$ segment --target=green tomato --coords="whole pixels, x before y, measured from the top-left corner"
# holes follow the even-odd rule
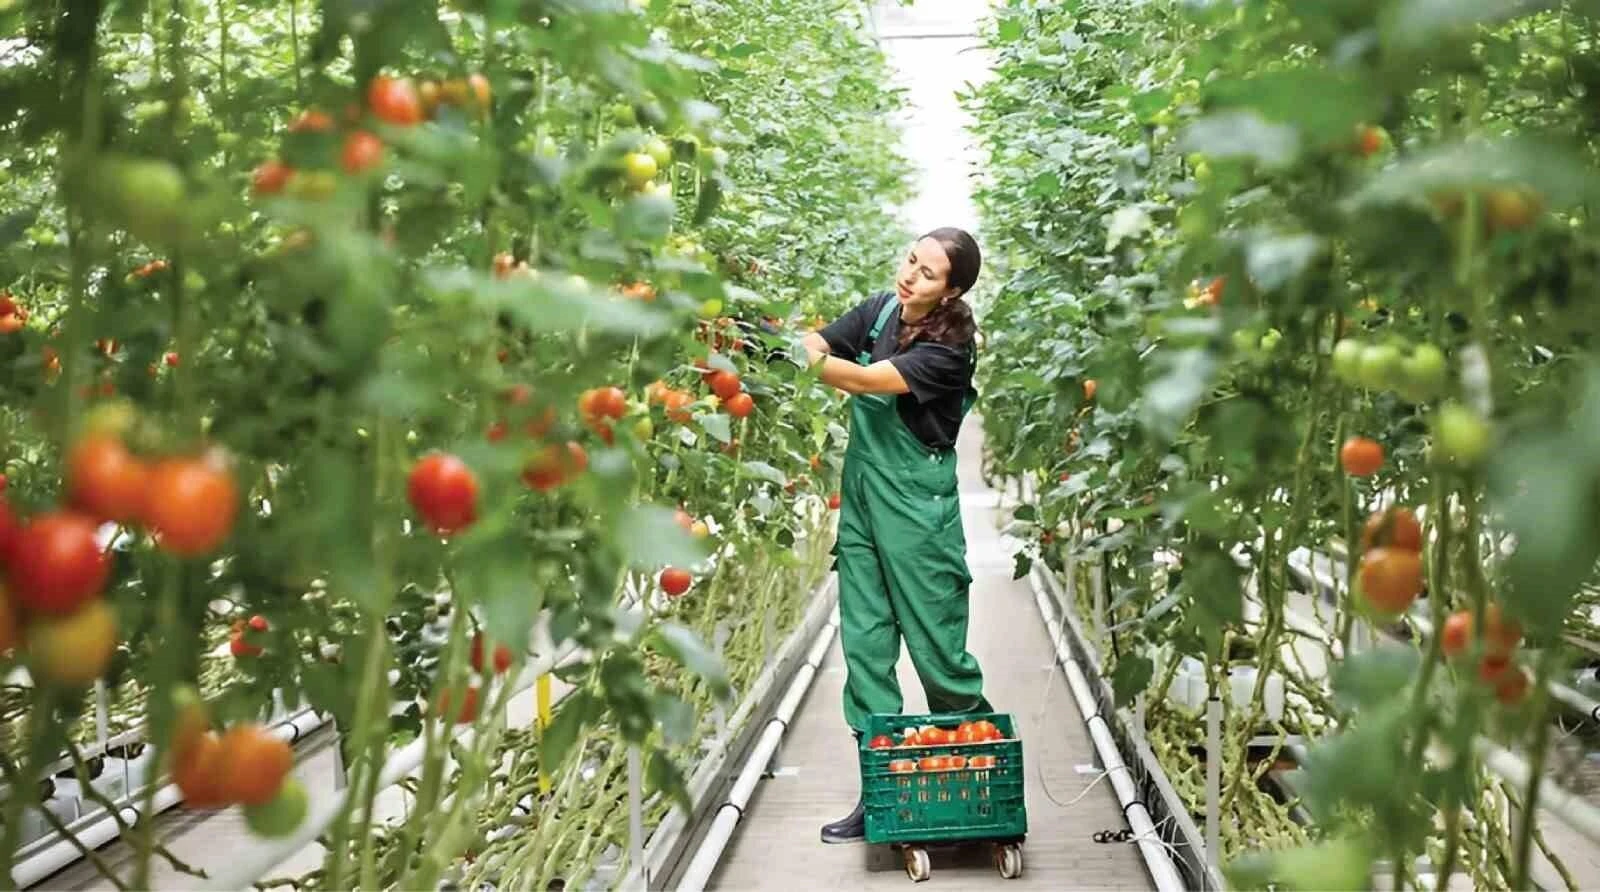
[[[130,233],[144,241],[162,241],[171,235],[185,208],[185,184],[181,172],[173,165],[164,161],[132,160],[115,162],[110,167],[112,193],[110,197],[122,212],[123,222]]]
[[[643,441],[649,440],[653,437],[654,431],[653,420],[648,416],[644,416],[637,421],[633,427],[633,433],[636,439]]]
[[[1359,384],[1361,359],[1366,346],[1361,342],[1353,339],[1344,339],[1336,343],[1332,352],[1332,367],[1336,377],[1348,384]]]
[[[287,186],[288,194],[298,199],[308,201],[320,201],[328,199],[337,191],[338,181],[335,175],[328,171],[309,171],[301,170],[292,175]]]
[[[1210,182],[1214,176],[1211,166],[1206,162],[1203,161],[1193,167],[1192,171],[1195,182],[1205,183]]]
[[[703,302],[700,308],[700,314],[703,318],[710,319],[714,318],[721,314],[724,304],[720,298],[710,298]]]
[[[1383,390],[1389,388],[1394,383],[1402,357],[1400,350],[1391,344],[1369,345],[1362,351],[1359,368],[1359,380],[1362,385],[1371,390]]]
[[[1445,463],[1461,467],[1472,467],[1487,454],[1490,443],[1490,429],[1488,423],[1473,411],[1457,403],[1452,402],[1441,406],[1435,414],[1432,423],[1435,454]]]
[[[1261,349],[1269,353],[1273,351],[1281,344],[1282,338],[1281,332],[1274,327],[1263,334],[1259,342]]]
[[[638,120],[636,111],[631,104],[624,102],[618,102],[613,105],[610,111],[612,122],[620,127],[627,127],[634,126]]]
[[[647,154],[639,152],[627,153],[623,160],[624,174],[629,185],[636,190],[642,188],[652,180],[658,172],[659,167],[654,158]]]
[[[1240,328],[1234,331],[1232,335],[1232,343],[1236,352],[1247,356],[1255,354],[1258,350],[1259,340],[1252,330]]]
[[[1402,377],[1409,390],[1425,399],[1439,395],[1447,384],[1447,359],[1439,348],[1431,344],[1422,344],[1415,349],[1412,354],[1403,361],[1401,368]]]
[[[645,143],[643,149],[644,154],[649,155],[656,163],[659,168],[665,168],[672,162],[672,150],[664,140],[657,136],[652,136]]]
[[[291,776],[285,780],[276,797],[264,804],[245,806],[244,813],[248,828],[257,835],[266,838],[280,838],[292,833],[305,821],[309,808],[309,798],[307,790],[299,780]]]

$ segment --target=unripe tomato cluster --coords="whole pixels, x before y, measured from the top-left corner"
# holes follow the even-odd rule
[[[289,775],[293,765],[293,753],[288,741],[271,733],[265,726],[253,723],[236,724],[219,734],[213,730],[208,707],[193,688],[181,686],[174,694],[175,717],[170,746],[172,779],[184,796],[185,807],[197,809],[216,809],[234,805],[243,806],[248,825],[259,835],[271,837],[286,835],[301,825],[309,808],[306,789]]]
[[[1332,367],[1336,376],[1346,383],[1378,392],[1393,390],[1410,402],[1421,403],[1443,396],[1449,383],[1448,359],[1440,348],[1428,342],[1413,346],[1398,338],[1390,338],[1378,343],[1368,343],[1347,337],[1335,344],[1332,355]]]
[[[103,675],[117,646],[117,613],[103,598],[112,566],[98,538],[102,524],[110,522],[125,527],[144,525],[163,550],[182,558],[204,557],[218,548],[231,532],[240,499],[230,471],[214,456],[171,456],[152,460],[130,451],[123,438],[131,416],[110,405],[92,415],[65,457],[65,504],[22,520],[0,498],[0,562],[7,586],[0,600],[0,649],[9,650],[22,638],[32,673],[39,683],[84,686]]]

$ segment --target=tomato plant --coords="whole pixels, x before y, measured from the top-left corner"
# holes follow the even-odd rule
[[[1597,632],[1582,618],[1600,581],[1600,522],[1591,434],[1578,433],[1600,403],[1600,379],[1585,302],[1600,234],[1589,211],[1599,141],[1593,120],[1567,97],[1592,85],[1594,46],[1574,32],[1571,10],[1470,11],[1467,5],[1327,5],[1047,3],[1022,0],[997,7],[986,33],[996,75],[968,95],[986,160],[978,200],[994,268],[982,325],[986,473],[1026,482],[1017,570],[1069,574],[1119,702],[1142,696],[1150,744],[1196,815],[1205,808],[1195,743],[1204,739],[1204,718],[1175,695],[1187,665],[1200,665],[1209,697],[1228,690],[1228,672],[1248,666],[1258,683],[1226,705],[1220,853],[1207,853],[1240,887],[1324,882],[1336,874],[1367,885],[1375,858],[1386,859],[1396,889],[1463,879],[1486,888],[1526,885],[1538,846],[1531,820],[1491,839],[1470,829],[1484,797],[1509,791],[1524,804],[1541,796],[1553,698],[1545,693],[1586,653],[1563,644],[1565,631]],[[1260,763],[1242,742],[1286,734],[1310,740],[1295,793],[1307,811],[1293,815],[1255,782]],[[1477,737],[1521,753],[1532,771],[1514,783],[1466,755]],[[1269,677],[1304,700],[1269,716]],[[1116,598],[1096,602],[1082,573],[1093,564]],[[1304,631],[1326,672],[1291,654]],[[1409,865],[1425,851],[1436,875],[1419,878]],[[1502,610],[1516,635],[1486,629]]]

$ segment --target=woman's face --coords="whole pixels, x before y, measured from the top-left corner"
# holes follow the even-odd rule
[[[949,260],[939,242],[932,238],[924,238],[913,245],[900,266],[896,281],[898,298],[903,308],[913,317],[920,317],[930,311],[946,298],[955,296],[955,289],[948,286]]]

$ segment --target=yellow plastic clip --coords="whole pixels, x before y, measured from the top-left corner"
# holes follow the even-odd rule
[[[536,682],[536,700],[537,720],[541,740],[551,721],[551,690],[550,677],[547,673],[539,677]],[[541,770],[539,778],[539,786],[541,793],[548,793],[551,788],[550,779],[546,773]]]

